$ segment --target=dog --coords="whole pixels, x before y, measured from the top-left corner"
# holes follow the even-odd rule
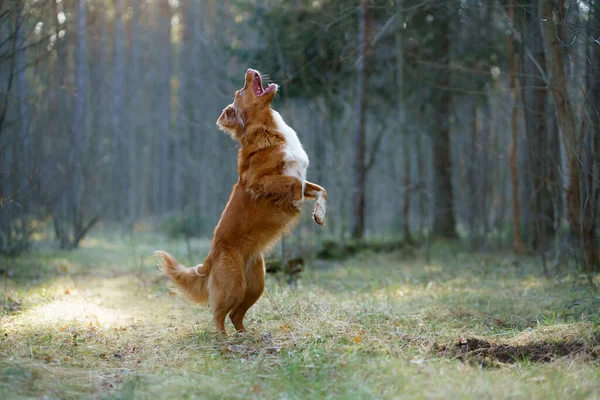
[[[238,332],[245,332],[243,321],[248,309],[253,306],[263,293],[265,282],[265,264],[263,254],[297,225],[300,215],[300,205],[303,199],[315,200],[313,219],[318,225],[323,225],[326,212],[327,191],[322,187],[305,180],[309,160],[294,130],[286,124],[278,112],[270,107],[278,88],[275,83],[263,88],[261,74],[256,70],[248,69],[245,75],[245,86],[235,93],[234,101],[223,110],[217,121],[217,126],[240,144],[238,155],[238,168],[239,180],[234,186],[227,204],[215,229],[210,251],[203,264],[189,268],[180,265],[172,255],[163,251],[156,251],[155,255],[163,260],[163,268],[183,294],[193,301],[202,304],[208,304],[212,311],[217,331],[222,334],[226,334],[224,323],[227,315]]]

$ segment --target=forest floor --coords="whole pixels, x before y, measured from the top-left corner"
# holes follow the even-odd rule
[[[384,255],[362,254],[349,260],[318,268],[308,263],[295,291],[269,275],[265,294],[250,311],[245,323],[250,332],[235,335],[230,324],[227,338],[216,335],[209,309],[193,306],[171,291],[172,285],[157,269],[151,251],[164,248],[189,266],[188,253],[194,254],[194,263],[201,262],[208,249],[208,241],[169,241],[159,234],[145,232],[128,235],[95,234],[84,240],[80,248],[68,253],[40,243],[27,256],[0,260],[7,273],[0,286],[4,308],[0,320],[0,399],[33,398],[55,399],[84,398],[114,399],[231,398],[301,399],[328,398],[504,398],[549,399],[600,398],[600,293],[592,291],[581,276],[564,273],[560,279],[542,279],[539,262],[530,258],[516,258],[509,253],[483,255],[461,251],[446,244],[434,245],[429,263],[418,254],[408,259],[399,252]]]

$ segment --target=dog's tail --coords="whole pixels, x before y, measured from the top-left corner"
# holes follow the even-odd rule
[[[195,302],[205,305],[208,301],[208,278],[210,271],[210,266],[208,263],[195,267],[187,268],[178,263],[176,259],[170,254],[164,251],[155,251],[154,256],[162,258],[163,262],[161,266],[162,270],[167,273],[172,280],[186,297]]]

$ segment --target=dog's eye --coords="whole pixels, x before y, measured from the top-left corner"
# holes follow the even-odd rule
[[[243,88],[242,90],[241,90],[238,92],[240,96],[242,96],[244,92]]]

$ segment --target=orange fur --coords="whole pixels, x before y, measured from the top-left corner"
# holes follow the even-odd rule
[[[249,69],[245,75],[245,87],[236,92],[234,102],[225,108],[216,124],[241,144],[238,156],[238,166],[239,180],[234,186],[228,202],[215,229],[210,252],[203,265],[190,268],[183,267],[168,253],[159,250],[154,254],[164,260],[164,270],[187,297],[196,302],[210,305],[217,329],[221,333],[225,333],[224,321],[227,313],[237,331],[244,331],[243,320],[247,311],[260,297],[264,288],[264,253],[297,224],[300,214],[299,203],[304,197],[317,200],[313,217],[322,226],[327,193],[322,187],[285,174],[286,162],[286,135],[279,131],[274,119],[270,105],[277,90],[276,84],[263,89],[260,77],[257,71]]]

